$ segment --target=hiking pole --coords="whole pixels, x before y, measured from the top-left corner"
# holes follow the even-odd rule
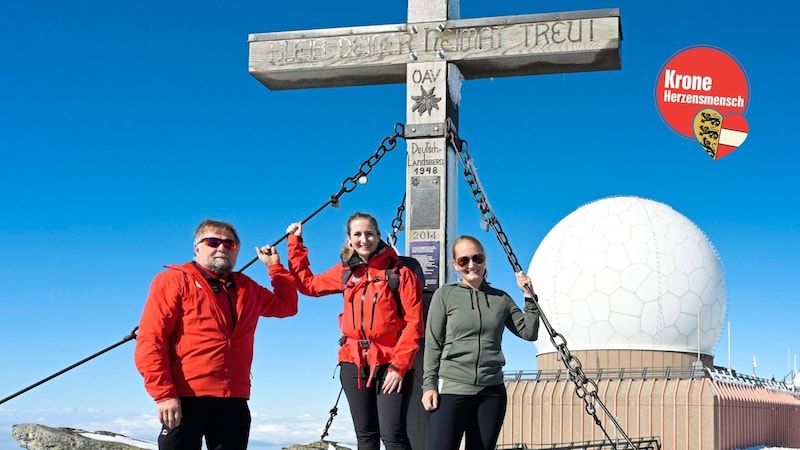
[[[126,336],[120,341],[86,358],[64,369],[41,380],[7,397],[1,400],[0,401],[0,405],[46,382],[80,365],[127,342],[136,338],[136,333],[138,326],[133,329],[130,335]]]

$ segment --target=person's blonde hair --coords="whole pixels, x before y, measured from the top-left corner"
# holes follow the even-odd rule
[[[346,223],[346,233],[345,242],[342,249],[341,254],[343,261],[347,261],[355,253],[355,249],[350,244],[349,239],[349,235],[351,231],[351,224],[354,220],[365,219],[369,221],[380,239],[381,236],[377,221],[373,215],[357,211],[349,217]]]

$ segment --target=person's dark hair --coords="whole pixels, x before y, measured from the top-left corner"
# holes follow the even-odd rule
[[[346,233],[345,242],[343,246],[341,254],[344,261],[348,260],[356,252],[350,245],[349,240],[349,236],[351,229],[351,224],[354,220],[363,219],[368,220],[373,227],[379,238],[381,236],[377,221],[373,215],[361,212],[356,212],[348,218],[346,225]]]
[[[233,225],[229,223],[212,219],[204,219],[197,227],[194,234],[194,241],[197,242],[206,230],[225,231],[233,235],[233,237],[238,247],[241,243],[237,233]]]

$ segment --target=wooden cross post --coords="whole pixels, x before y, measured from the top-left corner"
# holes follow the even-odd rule
[[[407,84],[405,136],[407,143],[406,189],[406,254],[417,258],[425,270],[427,290],[431,291],[451,279],[454,272],[449,263],[448,247],[457,236],[457,157],[448,144],[447,133],[450,128],[457,130],[461,81],[465,79],[619,69],[621,32],[619,12],[613,9],[459,20],[459,0],[409,0],[407,24],[253,34],[249,36],[249,72],[271,90],[396,83]],[[415,361],[416,372],[407,421],[408,439],[413,450],[425,450],[427,446],[427,414],[421,406],[422,351]]]
[[[271,90],[396,83],[406,82],[407,86],[405,137],[407,142],[406,207],[406,254],[416,257],[426,271],[426,288],[432,290],[451,279],[454,273],[449,264],[448,247],[457,234],[457,158],[447,143],[448,126],[457,128],[461,81],[465,79],[620,69],[621,18],[617,9],[583,11],[459,20],[459,0],[408,0],[408,23],[402,24],[254,34],[249,35],[249,72]]]

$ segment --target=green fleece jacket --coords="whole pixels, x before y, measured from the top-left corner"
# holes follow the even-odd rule
[[[506,363],[501,347],[504,328],[508,328],[511,332],[523,339],[533,341],[538,338],[539,314],[532,299],[526,298],[524,313],[506,292],[492,287],[485,280],[478,291],[464,283],[460,282],[448,283],[435,291],[431,301],[427,318],[424,355],[423,391],[437,388],[439,379],[476,386],[502,385],[503,379],[502,368]]]

